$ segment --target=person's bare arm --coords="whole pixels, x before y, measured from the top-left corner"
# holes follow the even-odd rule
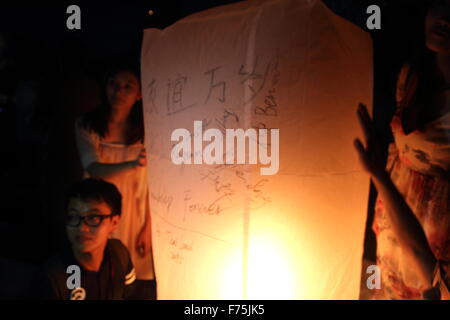
[[[131,161],[109,164],[111,163],[103,163],[95,162],[89,165],[86,170],[92,178],[106,179],[125,173],[138,167],[140,163],[136,160]]]
[[[372,176],[372,179],[381,199],[386,206],[390,215],[393,229],[402,248],[413,257],[412,261],[416,263],[416,268],[423,282],[428,288],[432,286],[433,276],[437,261],[432,252],[423,229],[416,217],[396,187],[387,173],[376,176]]]
[[[355,139],[355,147],[358,152],[361,164],[364,170],[369,173],[382,201],[390,215],[393,230],[403,250],[411,256],[416,268],[418,274],[421,278],[426,290],[432,286],[433,276],[437,261],[432,252],[423,229],[416,217],[407,203],[392,181],[389,175],[384,168],[383,161],[379,158],[380,154],[380,150],[372,120],[365,106],[361,104],[358,110],[358,117],[365,136],[365,147],[359,139]]]
[[[86,170],[87,170],[91,177],[105,179],[125,173],[135,169],[142,166],[146,166],[146,154],[145,149],[142,149],[136,160],[117,163],[103,163],[95,162],[89,165]]]

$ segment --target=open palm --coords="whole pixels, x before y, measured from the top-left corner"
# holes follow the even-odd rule
[[[365,143],[363,144],[359,138],[355,139],[354,144],[359,156],[360,162],[364,170],[374,177],[380,176],[384,171],[384,162],[382,156],[382,150],[378,139],[373,121],[371,118],[365,105],[359,104],[357,112],[357,116],[364,134]]]

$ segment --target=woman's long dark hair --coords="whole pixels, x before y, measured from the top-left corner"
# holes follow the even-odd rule
[[[433,91],[435,84],[433,76],[433,71],[435,60],[435,56],[433,52],[426,47],[425,22],[428,11],[436,1],[430,0],[425,2],[425,6],[420,14],[423,22],[416,30],[417,37],[414,42],[411,55],[407,61],[407,65],[409,66],[409,71],[405,83],[405,98],[402,107],[409,109],[412,122],[419,126],[415,129],[421,130],[424,123],[418,119],[424,119],[424,113],[431,102]]]
[[[108,128],[108,124],[111,116],[111,108],[108,102],[106,94],[106,86],[109,79],[121,72],[130,72],[135,75],[140,83],[140,75],[139,68],[131,64],[123,64],[116,64],[108,69],[103,79],[102,88],[103,88],[102,95],[102,103],[93,110],[82,117],[80,123],[83,128],[96,133],[102,138],[106,136]],[[144,132],[143,111],[142,100],[138,100],[133,106],[127,119],[128,123],[127,131],[125,134],[126,145],[131,145],[139,141],[144,141]]]

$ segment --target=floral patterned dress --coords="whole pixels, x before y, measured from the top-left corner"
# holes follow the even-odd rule
[[[422,226],[434,255],[439,261],[445,277],[450,274],[450,137],[450,113],[443,114],[435,120],[426,124],[423,130],[416,130],[407,134],[403,131],[402,120],[403,102],[406,97],[405,85],[409,70],[406,65],[400,73],[397,89],[397,97],[398,107],[391,123],[391,127],[395,142],[390,145],[387,166],[392,180],[418,219]],[[373,228],[377,238],[377,264],[381,270],[382,288],[378,298],[387,299],[422,299],[423,288],[409,258],[402,250],[393,231],[388,212],[379,198],[375,207],[375,216]],[[450,92],[446,92],[446,103],[450,103]]]

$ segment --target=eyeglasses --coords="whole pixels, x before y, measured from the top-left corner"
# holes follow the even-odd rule
[[[70,215],[70,214],[66,216],[66,225],[70,226],[71,227],[79,227],[79,226],[82,220],[87,226],[93,227],[97,227],[102,223],[104,219],[112,217],[112,214],[108,215],[101,215],[93,214],[84,216],[76,215]]]

